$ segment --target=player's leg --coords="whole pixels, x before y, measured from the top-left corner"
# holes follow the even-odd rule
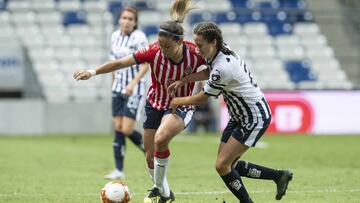
[[[169,187],[164,186],[163,184],[168,168],[168,164],[170,156],[169,143],[171,139],[183,130],[185,126],[183,119],[177,115],[172,114],[168,114],[163,117],[160,126],[155,135],[155,143],[154,172],[154,186],[160,189],[162,196],[166,197],[170,197],[170,191]]]
[[[126,105],[124,105],[123,113],[122,130],[123,134],[129,138],[138,148],[144,152],[143,139],[143,137],[140,132],[139,132],[135,129],[134,128],[137,116],[140,111],[139,105],[141,100],[141,96],[139,95],[133,95],[126,98]]]
[[[164,111],[159,111],[155,109],[151,106],[149,102],[146,102],[145,108],[144,121],[143,128],[144,126],[144,143],[146,158],[147,166],[147,170],[150,177],[153,183],[154,183],[154,140],[155,134],[160,125],[162,117],[163,117]],[[153,188],[153,189],[149,191],[149,193],[144,199],[144,203],[148,203],[157,202],[161,195],[158,189]],[[163,185],[168,188],[168,184],[166,178],[164,178]]]
[[[276,199],[279,200],[281,199],[283,195],[285,195],[289,182],[291,181],[293,177],[293,173],[291,171],[287,170],[278,170],[258,165],[241,160],[238,160],[235,165],[235,169],[239,174],[241,176],[245,176],[245,177],[258,179],[273,180],[276,184],[277,188]]]
[[[162,119],[161,124],[155,136],[155,156],[154,160],[155,166],[154,178],[155,182],[154,187],[160,189],[161,196],[162,196],[159,202],[171,202],[175,200],[175,197],[168,186],[161,184],[166,177],[166,175],[168,168],[169,157],[170,157],[169,143],[173,137],[174,137],[183,130],[190,122],[193,115],[193,110],[177,109],[176,114],[172,114],[170,109],[166,112]]]
[[[123,167],[123,163],[125,154],[125,150],[126,144],[125,137],[122,132],[122,118],[124,102],[124,98],[119,94],[114,93],[112,99],[112,113],[114,125],[114,135],[115,133],[113,144],[113,151],[116,169],[104,176],[104,177],[108,179],[119,179],[124,178]]]
[[[246,190],[238,173],[232,168],[232,164],[234,160],[245,153],[249,147],[241,143],[233,137],[230,137],[227,142],[223,144],[217,158],[216,163],[216,169],[218,173],[221,177],[224,182],[231,192],[239,199],[241,203],[247,203],[252,202],[247,191]]]
[[[135,119],[125,116],[124,116],[122,120],[122,133],[132,141],[141,151],[145,152],[144,148],[144,144],[143,137],[141,134],[141,133],[134,129],[134,128],[136,121]]]
[[[289,181],[291,181],[293,175],[291,171],[285,170],[278,170],[251,163],[241,160],[236,161],[233,166],[240,176],[244,176],[250,178],[272,180],[276,183],[277,188],[276,199],[280,200],[284,194],[285,195]],[[251,146],[255,146],[256,142],[260,139],[265,132],[267,128],[270,123],[270,119],[263,122],[257,125],[256,126],[249,135],[247,140],[244,142]]]

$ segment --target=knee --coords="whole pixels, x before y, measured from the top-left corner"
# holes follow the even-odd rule
[[[156,134],[155,137],[154,143],[155,145],[155,149],[162,151],[162,150],[166,150],[168,145],[168,140],[167,135],[163,133],[158,133],[160,134]]]
[[[114,126],[115,131],[120,132],[122,131],[122,126],[120,122],[116,122],[115,121]]]
[[[130,128],[123,127],[121,130],[122,133],[126,136],[130,136],[132,134],[134,130]]]
[[[215,167],[219,175],[223,176],[224,175],[225,175],[231,171],[231,166],[225,163],[223,160],[219,159],[216,162]]]

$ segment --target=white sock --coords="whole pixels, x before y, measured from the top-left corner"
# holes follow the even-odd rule
[[[162,195],[169,194],[170,196],[170,190],[167,180],[166,176],[164,177],[163,186],[163,192],[164,194]],[[148,174],[152,182],[154,183],[154,169],[152,169],[147,166],[146,166]]]
[[[146,164],[147,172],[152,182],[154,183],[154,169],[149,168]]]
[[[154,157],[154,186],[160,189],[160,193],[165,197],[169,197],[170,195],[170,189],[168,183],[166,179],[166,174],[168,167],[169,157],[166,158],[162,158]]]

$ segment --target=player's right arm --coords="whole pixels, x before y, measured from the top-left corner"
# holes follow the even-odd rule
[[[75,80],[87,80],[91,77],[96,75],[103,74],[115,71],[116,70],[128,67],[136,64],[136,62],[132,54],[117,60],[110,61],[102,65],[101,65],[95,69],[85,70],[76,70],[73,76]]]
[[[179,88],[185,84],[185,83],[199,81],[205,80],[209,78],[209,69],[204,69],[204,70],[194,73],[191,74],[184,77],[177,81],[176,81],[169,85],[168,89],[167,90],[170,95],[173,95],[176,91],[177,93],[178,88]]]

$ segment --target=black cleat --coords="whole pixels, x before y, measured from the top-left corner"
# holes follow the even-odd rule
[[[170,203],[175,202],[175,196],[173,192],[171,191],[170,190],[170,195],[169,197],[165,197],[161,196],[158,202],[159,203]]]
[[[150,190],[149,191],[148,195],[144,198],[144,203],[158,203],[158,201],[160,201],[161,196],[158,188],[155,187]]]
[[[282,175],[280,177],[277,181],[275,181],[277,188],[276,200],[281,200],[281,199],[285,194],[289,183],[292,179],[293,178],[293,174],[292,172],[287,170],[285,170],[281,171]]]

